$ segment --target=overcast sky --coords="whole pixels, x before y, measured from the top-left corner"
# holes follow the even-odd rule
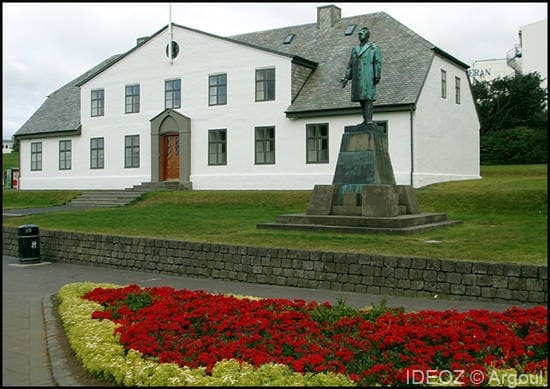
[[[134,46],[137,38],[155,33],[169,22],[169,3],[4,3],[3,7],[3,139],[9,139],[42,104],[47,95],[112,55],[125,52]],[[388,2],[338,3],[299,3],[198,3],[172,3],[172,22],[221,36],[227,36],[294,25],[315,23],[317,6],[334,4],[341,8],[342,17],[346,17],[384,11],[432,43],[465,63],[472,65],[475,60],[505,58],[506,52],[519,42],[517,33],[521,27],[547,18],[547,3],[400,3]]]

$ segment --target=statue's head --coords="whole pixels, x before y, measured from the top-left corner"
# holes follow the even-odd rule
[[[370,36],[370,32],[368,28],[369,27],[362,27],[358,32],[358,36],[360,41],[368,40]]]

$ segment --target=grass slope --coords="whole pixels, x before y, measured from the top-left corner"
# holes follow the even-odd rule
[[[75,231],[231,244],[377,254],[533,264],[547,264],[547,165],[519,166],[482,166],[483,179],[444,183],[430,186],[416,191],[422,211],[447,213],[449,219],[464,220],[462,225],[406,236],[378,234],[366,235],[290,231],[258,230],[255,224],[273,221],[277,215],[282,213],[305,212],[311,191],[214,191],[156,192],[147,194],[140,200],[129,206],[112,209],[100,209],[52,214],[35,215],[22,218],[4,220],[4,224],[15,226],[27,223],[36,224],[45,229]]]

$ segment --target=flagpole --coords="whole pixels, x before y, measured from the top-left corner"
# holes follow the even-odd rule
[[[173,53],[172,48],[173,35],[172,20],[172,6],[170,2],[169,5],[169,51],[169,58],[170,64],[173,64],[173,60],[172,53]]]

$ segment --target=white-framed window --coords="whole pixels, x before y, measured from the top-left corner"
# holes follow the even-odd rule
[[[125,138],[125,168],[140,168],[140,142],[139,135],[126,135]]]
[[[255,164],[275,164],[275,126],[269,126],[267,127],[255,127]]]
[[[125,113],[140,113],[140,87],[139,83],[134,85],[127,85],[125,88]]]
[[[170,108],[174,109],[177,108],[181,108],[181,79],[176,79],[172,80],[165,80],[165,108]]]
[[[218,105],[223,105],[227,104],[227,74],[223,74],[209,75],[209,106]]]
[[[104,169],[104,138],[90,138],[90,169]]]
[[[72,151],[72,140],[59,140],[59,170],[70,170],[72,166],[71,167]]]
[[[31,143],[31,171],[41,171],[42,169],[42,142],[35,142]]]
[[[213,129],[208,131],[208,163],[210,166],[223,165],[227,164],[227,129]]]
[[[269,68],[265,69],[256,69],[255,86],[256,84],[255,91],[255,101],[270,101],[275,100],[275,68]]]
[[[104,116],[104,89],[96,89],[91,91],[91,115],[92,117],[99,116]]]
[[[329,141],[328,132],[329,127],[328,123],[322,123],[318,124],[306,124],[306,163],[329,163]]]

